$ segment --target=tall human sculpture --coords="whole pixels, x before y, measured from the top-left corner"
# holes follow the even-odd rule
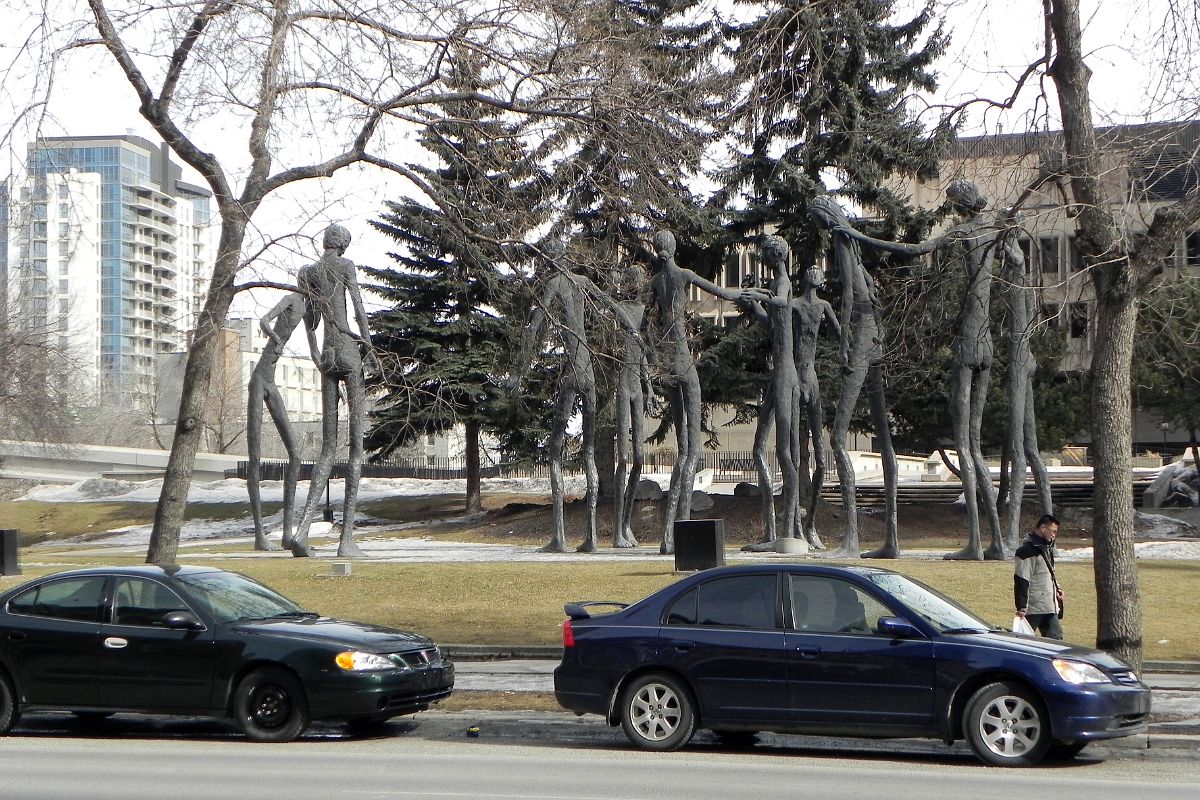
[[[817,196],[809,205],[809,216],[821,227],[830,231],[833,261],[839,273],[842,287],[840,359],[844,376],[831,436],[846,520],[841,547],[829,555],[838,557],[895,558],[899,555],[896,497],[898,468],[892,443],[883,372],[882,327],[874,282],[862,263],[860,250],[853,237],[861,235],[851,229],[844,210],[828,196]],[[850,420],[865,383],[867,389],[875,432],[880,444],[885,491],[885,532],[883,546],[861,554],[857,516],[855,471],[846,446]]]
[[[621,331],[621,356],[616,389],[616,440],[617,459],[614,484],[613,525],[613,548],[636,547],[637,541],[632,529],[632,514],[644,459],[644,429],[645,401],[650,379],[646,350],[640,333],[645,314],[645,302],[642,296],[645,285],[645,271],[637,264],[628,266],[622,273],[620,298],[612,307]]]
[[[275,383],[276,367],[290,337],[304,317],[305,301],[301,294],[293,292],[288,294],[261,318],[259,324],[267,339],[260,357],[251,374],[249,382],[246,431],[247,451],[247,487],[255,532],[255,550],[272,551],[282,549],[269,541],[264,530],[260,489],[261,441],[264,403],[277,430],[289,458],[284,477],[282,547],[291,547],[296,488],[301,466],[301,454],[280,392]]]
[[[777,538],[794,538],[801,529],[799,502],[799,422],[801,391],[794,350],[792,296],[791,278],[788,273],[790,251],[786,242],[778,236],[765,236],[761,245],[761,257],[772,276],[767,290],[747,290],[741,301],[767,329],[771,343],[771,361],[770,394],[765,395],[755,439],[755,459],[759,474],[765,540],[745,549],[752,550],[774,549]],[[776,451],[782,478],[781,500],[783,504],[782,530],[777,532],[775,525],[773,495],[764,458],[766,420],[773,415],[776,433]],[[769,480],[763,485],[764,476]]]
[[[918,244],[890,242],[873,239],[845,225],[844,231],[847,235],[889,252],[912,256],[927,254],[941,248],[962,267],[967,286],[960,307],[953,356],[953,383],[951,403],[956,448],[958,452],[968,521],[968,543],[963,549],[946,555],[946,559],[1006,558],[989,467],[982,456],[981,435],[982,418],[994,355],[989,323],[991,285],[993,280],[991,262],[996,253],[998,224],[983,213],[987,206],[986,199],[972,182],[958,178],[946,188],[947,199],[962,221],[937,237]],[[982,501],[991,533],[991,544],[985,552],[981,542],[978,504]]]
[[[1053,508],[1050,480],[1038,446],[1033,377],[1038,366],[1029,345],[1033,330],[1033,293],[1029,286],[1027,262],[1013,235],[1004,232],[1002,276],[1006,309],[1006,329],[1008,364],[1009,436],[1008,522],[1005,532],[1005,548],[1013,552],[1022,540],[1021,513],[1027,464],[1032,471],[1039,498],[1040,514],[1053,514]]]
[[[510,390],[515,392],[522,371],[532,360],[535,350],[541,346],[547,321],[552,324],[564,352],[560,376],[558,406],[551,424],[551,435],[548,443],[554,531],[549,542],[542,548],[542,552],[566,552],[562,461],[567,428],[574,411],[577,398],[582,400],[582,454],[586,481],[587,527],[577,552],[594,552],[597,548],[597,495],[598,475],[595,460],[594,436],[596,421],[595,373],[585,331],[584,303],[586,279],[552,264],[553,273],[547,278],[523,333],[520,359],[509,383]]]
[[[291,544],[292,553],[299,557],[312,555],[307,539],[312,518],[328,483],[337,444],[339,388],[344,392],[348,418],[349,450],[343,502],[342,528],[337,553],[340,558],[363,555],[353,539],[356,500],[364,455],[363,440],[365,417],[364,354],[368,365],[378,369],[378,362],[370,345],[368,321],[357,280],[355,263],[343,256],[351,241],[350,233],[343,226],[332,224],[323,233],[323,255],[317,262],[302,269],[298,277],[299,289],[306,299],[305,326],[311,347],[316,351],[315,331],[318,325],[322,326],[319,366],[322,377],[322,438],[320,455],[314,467],[304,508]],[[347,295],[352,303],[358,332],[351,331],[346,306]]]
[[[692,493],[701,444],[701,392],[695,361],[688,342],[685,314],[688,290],[693,285],[709,293],[730,301],[740,298],[740,292],[724,289],[701,277],[691,270],[679,267],[675,261],[676,241],[672,232],[661,230],[654,234],[652,259],[655,269],[651,282],[655,297],[657,331],[655,340],[662,343],[659,359],[676,434],[677,456],[671,475],[660,553],[674,553],[674,521],[690,519]]]
[[[824,284],[824,272],[815,264],[807,269],[801,282],[801,294],[792,301],[794,346],[796,369],[800,384],[801,401],[804,405],[812,458],[812,471],[808,504],[804,518],[803,535],[813,549],[825,549],[815,529],[816,511],[826,464],[824,444],[822,440],[823,414],[819,382],[815,366],[818,336],[823,322],[828,322],[835,336],[841,337],[841,327],[830,304],[818,296],[817,292]]]

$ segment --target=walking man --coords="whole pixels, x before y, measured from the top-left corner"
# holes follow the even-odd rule
[[[1059,520],[1053,514],[1044,514],[1015,553],[1014,590],[1016,613],[1025,619],[1041,636],[1059,640],[1063,638],[1061,624],[1064,592],[1057,583],[1054,570],[1055,551],[1054,545],[1060,526]]]

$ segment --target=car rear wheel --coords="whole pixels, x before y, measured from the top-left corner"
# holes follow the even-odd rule
[[[629,740],[642,749],[664,751],[677,749],[688,743],[695,731],[695,715],[689,692],[678,680],[669,675],[656,673],[641,676],[633,680],[625,690],[622,702],[622,726]]]
[[[280,742],[291,741],[300,735],[308,725],[307,706],[302,687],[292,674],[279,668],[265,667],[250,672],[239,684],[234,697],[234,714],[239,727],[249,738],[260,741]]]
[[[985,763],[998,766],[1027,766],[1035,764],[1043,758],[1051,744],[1048,718],[1039,699],[1029,690],[1017,684],[1006,682],[997,682],[985,686],[976,691],[967,704],[962,725],[973,752]]]
[[[19,714],[16,704],[15,694],[7,675],[0,668],[0,735],[7,733],[17,721]]]

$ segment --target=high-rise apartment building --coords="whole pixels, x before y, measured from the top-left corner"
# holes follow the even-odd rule
[[[172,160],[169,148],[132,135],[118,136],[40,138],[29,146],[25,173],[8,179],[0,191],[0,284],[5,290],[4,312],[19,315],[25,324],[44,326],[58,337],[59,348],[70,352],[82,405],[119,402],[143,406],[153,396],[157,354],[184,350],[211,275],[213,256],[209,233],[211,192],[182,180],[182,168]]]

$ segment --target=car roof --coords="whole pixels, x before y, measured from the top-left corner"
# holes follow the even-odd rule
[[[873,574],[898,574],[891,570],[875,566],[827,564],[808,562],[783,562],[776,563],[742,564],[710,568],[694,574],[694,577],[710,577],[748,572],[800,572],[809,574],[846,575],[866,576]]]
[[[212,567],[208,567],[185,565],[156,565],[143,564],[139,565],[107,566],[80,568],[54,573],[42,576],[38,579],[96,575],[118,575],[167,578],[184,575],[219,572],[225,571]]]

